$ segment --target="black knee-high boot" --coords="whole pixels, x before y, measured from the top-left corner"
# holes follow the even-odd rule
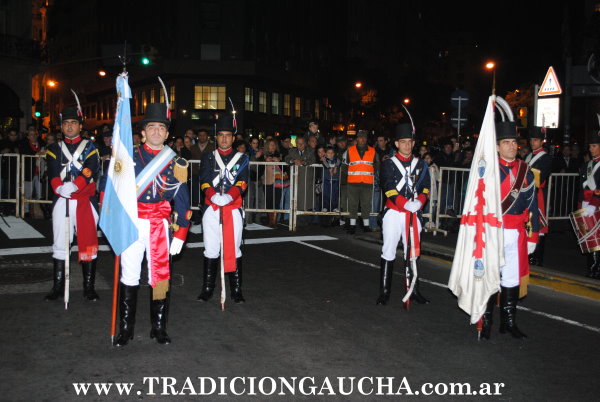
[[[486,310],[482,318],[482,330],[481,334],[482,338],[486,339],[490,339],[491,331],[493,320],[493,313],[494,307],[497,301],[497,293],[494,293],[489,299],[487,303]]]
[[[376,305],[386,305],[389,300],[391,292],[392,277],[394,260],[390,261],[381,258],[380,263],[381,268],[380,271],[380,294],[376,302]]]
[[[167,292],[166,298],[158,300],[151,300],[151,322],[152,328],[150,334],[150,338],[154,339],[155,337],[159,344],[168,344],[172,342],[166,330],[169,306],[169,292]]]
[[[203,288],[201,294],[197,298],[197,300],[207,302],[212,296],[214,291],[216,280],[216,276],[217,268],[219,263],[219,259],[210,259],[204,256]]]
[[[242,257],[236,259],[236,271],[229,273],[230,288],[231,298],[235,303],[244,303],[245,300],[242,294]]]
[[[516,314],[519,292],[519,285],[511,288],[501,287],[501,320],[500,333],[510,333],[515,338],[520,339],[528,337],[524,333],[520,331],[516,324]]]
[[[125,346],[129,340],[133,339],[134,333],[135,321],[137,302],[137,298],[139,286],[128,286],[121,283],[120,290],[120,324],[119,333],[114,343],[117,346]]]
[[[53,286],[50,292],[45,296],[45,300],[49,301],[54,300],[64,295],[65,277],[65,260],[53,259]]]
[[[82,267],[83,279],[84,299],[85,298],[90,301],[95,301],[99,299],[99,297],[95,290],[96,258],[91,261],[82,261],[81,263]]]

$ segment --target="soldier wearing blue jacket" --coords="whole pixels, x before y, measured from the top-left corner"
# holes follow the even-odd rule
[[[202,220],[204,248],[204,267],[202,292],[197,299],[206,302],[212,297],[215,286],[217,271],[222,256],[224,273],[229,275],[231,299],[236,303],[245,302],[242,292],[242,253],[240,248],[242,241],[244,215],[243,208],[243,195],[247,187],[249,176],[249,159],[247,155],[235,151],[232,147],[235,129],[235,118],[227,116],[218,121],[216,129],[217,133],[216,137],[217,149],[204,155],[201,162],[200,182],[205,202],[205,209]],[[221,244],[224,252],[221,257]],[[222,222],[222,234],[220,227]]]
[[[380,173],[380,185],[387,198],[382,219],[383,244],[381,257],[380,284],[380,295],[375,304],[386,305],[390,297],[393,269],[398,243],[402,239],[405,258],[409,258],[416,261],[420,254],[421,212],[428,199],[430,184],[429,170],[426,162],[412,154],[414,143],[414,131],[411,124],[399,124],[395,130],[395,145],[398,150],[392,157],[382,162]],[[418,278],[410,299],[422,304],[430,302],[419,292]],[[408,250],[408,236],[412,231],[412,249]],[[412,227],[410,225],[412,215]]]
[[[500,333],[509,333],[518,340],[527,336],[516,326],[516,312],[518,300],[526,295],[529,275],[529,262],[528,255],[534,252],[538,241],[540,221],[534,175],[527,163],[516,158],[518,150],[516,123],[509,121],[496,123],[497,147],[499,158],[501,200],[503,217],[504,255],[505,265],[500,267],[501,283],[500,306],[501,318]],[[490,339],[493,310],[497,297],[495,293],[489,300],[483,318],[482,338]]]
[[[148,264],[148,282],[152,288],[151,311],[151,327],[150,337],[155,338],[159,344],[167,344],[172,341],[166,331],[166,327],[169,305],[170,255],[179,254],[187,236],[191,215],[189,195],[186,183],[188,162],[184,159],[177,157],[174,151],[163,143],[168,138],[170,121],[166,104],[148,104],[141,134],[145,142],[134,151],[133,159],[135,166],[138,201],[138,221],[139,239],[121,254],[121,269],[120,332],[114,344],[118,346],[124,346],[133,338],[138,293],[142,263],[145,253]],[[173,202],[174,218],[170,219]],[[169,227],[174,231],[170,239]]]

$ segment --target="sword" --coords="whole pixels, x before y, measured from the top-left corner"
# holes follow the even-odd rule
[[[70,291],[69,293],[70,283],[70,225],[69,202],[69,198],[65,198],[66,209],[65,222],[65,243],[65,275],[64,298],[65,310],[69,309],[68,308],[69,299]],[[66,165],[67,166],[65,180],[66,182],[70,182],[70,164],[68,161]]]
[[[412,261],[411,255],[413,231],[413,220],[416,213],[410,212],[409,225],[407,229],[408,234],[407,241],[407,251],[405,254],[405,279],[406,293],[402,300],[404,309],[409,311],[410,305],[410,297],[412,294],[416,282],[417,272],[416,261]],[[414,197],[416,184],[416,176],[413,172],[411,176],[412,185],[412,189],[411,201],[414,201]]]
[[[220,270],[221,290],[220,299],[221,307],[221,311],[225,311],[225,301],[226,295],[224,273],[224,245],[223,222],[223,208],[221,205],[219,208],[219,220],[220,242]],[[224,180],[225,172],[219,172],[220,178],[220,195],[223,195],[224,191]]]

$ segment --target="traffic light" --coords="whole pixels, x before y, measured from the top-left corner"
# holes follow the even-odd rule
[[[145,66],[148,66],[155,63],[156,62],[157,52],[158,54],[157,49],[150,45],[145,44],[147,45],[142,45],[141,50],[141,54],[140,63]]]
[[[528,108],[526,107],[520,107],[518,110],[518,117],[520,121],[520,126],[524,128],[527,128],[528,112]]]
[[[34,117],[39,118],[43,116],[43,111],[44,113],[43,106],[43,102],[41,101],[36,101],[34,107],[35,105],[34,112]]]

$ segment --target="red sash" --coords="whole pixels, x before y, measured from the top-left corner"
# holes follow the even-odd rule
[[[537,197],[539,213],[540,213],[540,228],[539,233],[547,234],[549,230],[548,226],[548,222],[546,212],[544,195],[543,190],[545,186],[545,183],[539,187]]]
[[[78,253],[79,261],[91,261],[97,256],[98,248],[98,244],[97,229],[92,210],[92,207],[89,198],[95,194],[96,188],[95,183],[88,183],[85,187],[71,194],[71,199],[77,200],[76,216],[77,228],[77,235]]]
[[[157,203],[146,203],[138,202],[138,218],[147,219],[150,221],[150,256],[151,286],[155,287],[158,282],[170,279],[169,255],[169,251],[167,235],[164,225],[164,219],[170,220],[171,207],[169,201],[162,201]]]
[[[210,203],[212,207],[215,211],[220,208],[221,208],[223,227],[223,238],[221,239],[223,246],[223,256],[224,272],[227,273],[236,271],[236,252],[234,230],[233,211],[242,207],[242,197],[238,197],[229,204],[222,207]]]
[[[412,230],[411,248],[408,252],[409,258],[420,257],[420,239],[418,225],[418,218],[417,213],[406,212],[405,215],[406,219],[405,224],[405,228],[409,228],[409,230]],[[411,213],[413,216],[412,223],[412,227],[410,227],[410,221]],[[407,232],[408,235],[408,229]]]

